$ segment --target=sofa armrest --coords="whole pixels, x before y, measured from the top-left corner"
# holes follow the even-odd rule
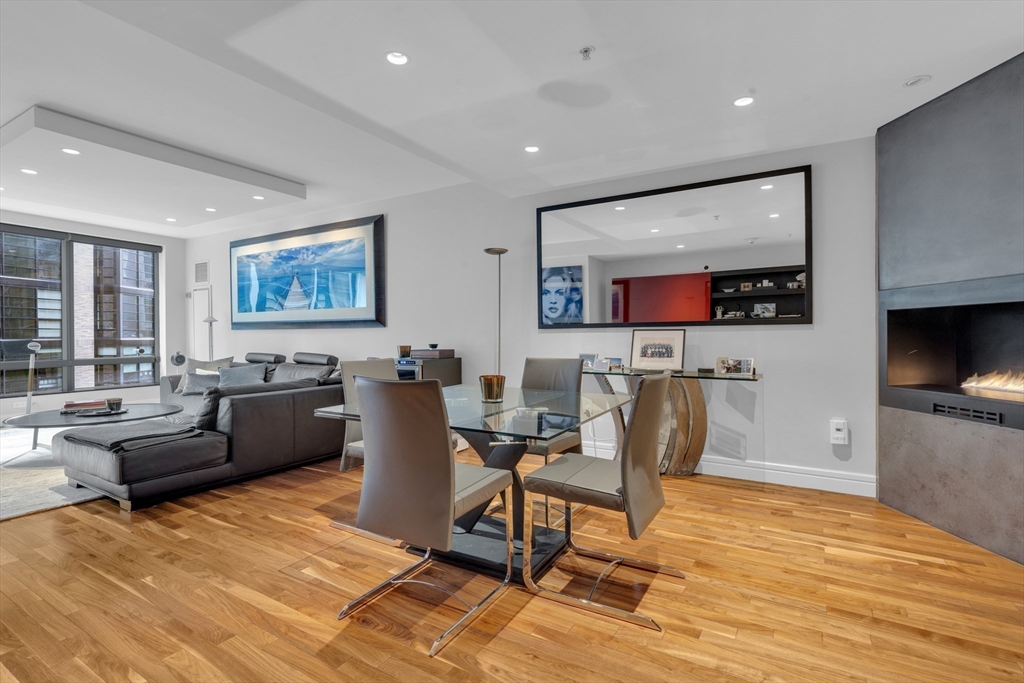
[[[160,395],[161,403],[178,403],[172,399],[173,393],[178,386],[182,379],[182,375],[165,375],[160,378]]]

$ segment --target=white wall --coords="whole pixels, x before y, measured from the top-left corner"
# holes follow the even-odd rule
[[[180,239],[117,229],[96,225],[0,210],[0,222],[17,225],[113,239],[146,243],[163,247],[159,262],[160,312],[159,310],[161,360],[159,374],[165,374],[170,366],[167,358],[176,350],[184,347],[185,341],[184,323],[185,317],[185,241]],[[71,397],[77,400],[119,395],[128,403],[156,401],[159,397],[159,389],[154,387],[108,389],[70,394],[33,395],[33,410],[47,410],[59,408]],[[25,401],[24,397],[0,400],[0,414],[3,418],[24,413],[24,407],[14,408],[14,403]]]
[[[754,468],[724,457],[704,456],[702,471],[873,496],[875,492],[876,364],[874,139],[867,138],[719,163],[530,197],[529,206],[521,206],[519,220],[524,226],[519,241],[508,243],[512,255],[524,251],[527,257],[512,261],[521,270],[512,273],[511,286],[525,290],[533,274],[533,207],[808,164],[812,165],[814,324],[777,326],[688,327],[685,356],[687,368],[712,365],[717,356],[755,357],[758,371],[766,375],[758,395],[763,402],[764,464],[753,454]],[[523,355],[550,356],[590,352],[629,358],[631,331],[603,330],[562,332],[536,329],[533,299],[524,298],[518,310],[508,310],[508,314],[525,316],[519,339],[506,338],[509,349]],[[832,417],[847,417],[852,438],[849,446],[830,446],[827,421]],[[730,426],[736,417],[728,414],[729,400],[723,395],[711,399],[709,422]],[[759,438],[757,424],[750,426],[751,440]]]
[[[396,344],[422,345],[433,342],[455,349],[463,358],[464,382],[494,368],[495,257],[483,254],[485,246],[505,246],[511,251],[503,258],[503,371],[515,385],[526,356],[574,356],[581,352],[597,352],[604,356],[629,357],[631,334],[628,330],[537,330],[535,209],[541,206],[808,164],[813,166],[814,325],[687,329],[686,367],[712,364],[716,356],[753,356],[766,378],[757,391],[756,408],[763,411],[763,439],[759,417],[749,438],[764,441],[756,468],[710,455],[703,462],[707,472],[873,495],[875,475],[875,295],[874,154],[873,137],[859,140],[713,164],[512,199],[472,183],[420,194],[252,225],[244,230],[189,240],[186,245],[186,272],[196,260],[210,260],[214,300],[216,356],[243,356],[247,351],[330,352],[344,359],[394,355]],[[376,214],[386,214],[387,328],[231,331],[228,288],[228,251],[229,241]],[[734,423],[735,396],[716,395],[709,397],[712,422],[726,426]],[[852,436],[851,446],[833,448],[828,442],[828,418],[848,417]]]
[[[343,360],[396,356],[396,346],[404,343],[422,349],[429,343],[437,343],[443,348],[454,348],[463,358],[464,379],[494,371],[495,307],[497,288],[497,257],[483,254],[483,248],[507,244],[508,200],[478,185],[468,183],[457,187],[259,224],[247,229],[187,241],[186,260],[189,272],[194,261],[209,260],[215,317],[221,322],[214,325],[215,355],[241,358],[249,351],[279,352],[291,357],[297,351],[332,353]],[[229,243],[234,240],[378,214],[385,213],[387,327],[293,330],[230,330]],[[515,302],[521,294],[522,284],[516,289],[506,286],[503,306]],[[506,314],[505,327],[520,323]],[[531,292],[535,289],[535,274],[528,284]],[[508,264],[503,260],[503,269],[507,274]],[[503,351],[505,360],[514,357]]]

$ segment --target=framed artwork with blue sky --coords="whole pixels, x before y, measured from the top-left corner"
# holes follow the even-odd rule
[[[230,257],[231,329],[253,329],[287,327],[385,326],[383,215],[368,217],[231,242]]]

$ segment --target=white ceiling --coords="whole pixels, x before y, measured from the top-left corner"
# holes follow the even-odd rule
[[[542,240],[545,259],[592,256],[607,261],[676,254],[681,247],[687,252],[803,244],[805,233],[804,174],[788,174],[772,177],[550,211],[542,213]]]
[[[404,195],[472,181],[512,196],[723,159],[869,136],[881,125],[1024,51],[1024,3],[972,1],[806,2],[677,2],[609,1],[375,2],[192,0],[3,1],[0,5],[0,125],[37,104],[308,186],[305,212]],[[188,229],[108,216],[106,224],[188,237],[288,215],[295,207],[274,207]],[[0,196],[0,208],[83,219],[59,192],[28,207],[5,190]],[[391,49],[408,53],[410,64],[396,68],[383,59]],[[904,79],[929,73],[933,80],[917,88],[901,88]],[[749,93],[755,104],[737,109],[732,101]],[[597,48],[588,62],[577,53],[586,44]],[[542,147],[535,155],[522,151],[530,143]]]

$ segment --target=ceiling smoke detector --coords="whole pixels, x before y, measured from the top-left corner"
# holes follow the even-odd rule
[[[908,88],[918,86],[930,81],[932,77],[929,75],[919,75],[908,79],[902,83],[902,87]]]
[[[758,238],[757,237],[753,237],[751,238],[747,238],[746,241],[748,244],[752,245],[756,242]]]
[[[583,61],[590,61],[592,53],[596,50],[593,46],[585,46],[578,51],[582,56]]]

